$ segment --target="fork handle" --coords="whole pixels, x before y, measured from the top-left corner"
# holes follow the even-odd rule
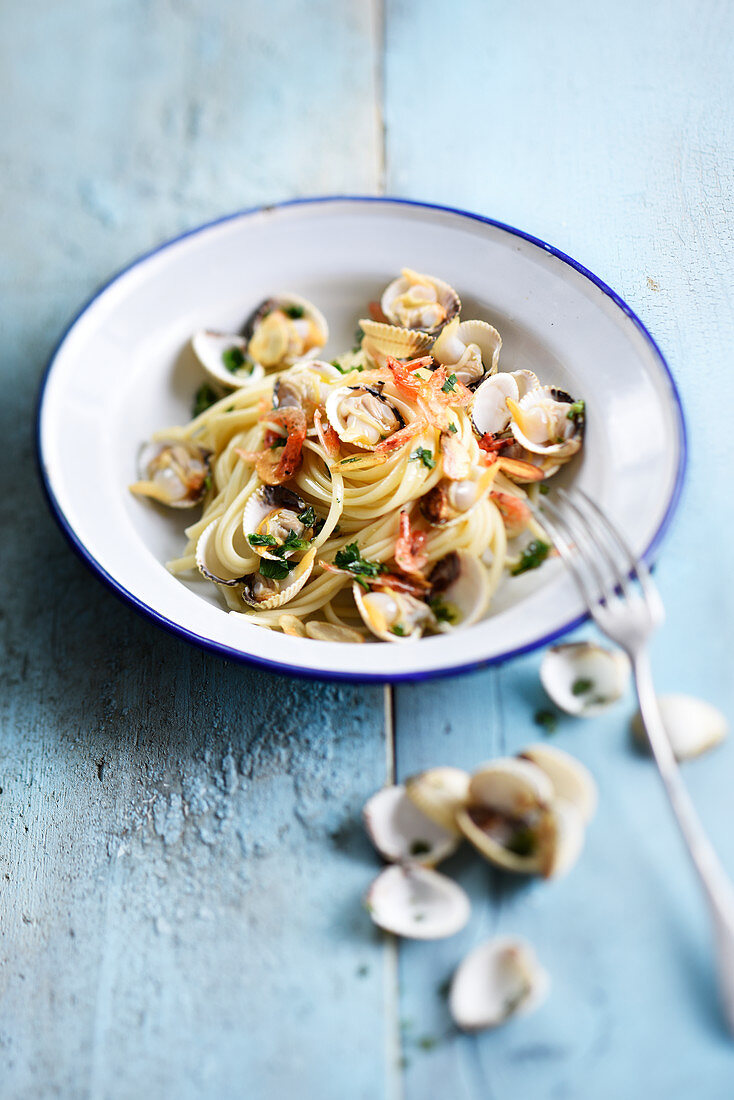
[[[641,716],[653,754],[690,856],[706,896],[713,922],[717,951],[717,971],[724,1011],[730,1031],[734,1034],[734,889],[702,825],[690,796],[684,784],[662,720],[654,689],[649,655],[646,650],[631,656]]]

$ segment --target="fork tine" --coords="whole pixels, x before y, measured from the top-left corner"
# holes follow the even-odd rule
[[[599,601],[604,597],[605,581],[598,563],[599,554],[593,547],[584,528],[580,528],[575,522],[568,508],[561,509],[556,501],[546,500],[543,504],[543,514],[544,520],[550,513],[556,525],[566,532],[566,536],[574,555],[574,559],[582,562],[587,573],[591,578],[590,591],[594,600]]]
[[[602,589],[603,599],[608,603],[613,597],[617,588],[621,590],[623,597],[628,600],[632,598],[633,594],[628,578],[628,569],[618,563],[619,553],[614,545],[614,552],[610,551],[607,529],[599,524],[594,514],[589,515],[584,509],[580,508],[573,495],[561,487],[558,492],[569,514],[569,524],[573,516],[573,523],[585,536],[607,567],[611,576]]]
[[[575,488],[572,494],[564,490],[564,496],[569,497],[580,498],[584,502],[587,512],[591,512],[596,518],[627,559],[629,574],[636,578],[646,598],[650,602],[659,603],[659,595],[646,564],[642,558],[636,558],[625,538],[593,500],[581,489]]]
[[[554,510],[554,518],[549,513],[547,500],[539,520],[549,533],[564,562],[570,570],[580,590],[585,603],[593,615],[597,600],[594,585],[589,583],[589,578],[584,572],[584,566],[588,569],[588,564],[583,558],[583,567],[581,556],[573,549],[573,538],[562,517]]]

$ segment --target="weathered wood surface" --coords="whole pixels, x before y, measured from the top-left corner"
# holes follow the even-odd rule
[[[380,689],[309,685],[227,665],[156,632],[108,594],[73,558],[46,513],[35,479],[29,431],[42,363],[79,303],[129,257],[200,221],[248,204],[325,191],[386,191],[474,208],[547,238],[592,268],[624,295],[657,335],[681,385],[691,430],[692,457],[687,494],[658,569],[669,621],[654,650],[659,687],[701,693],[734,715],[730,669],[733,644],[728,467],[731,345],[731,8],[726,3],[592,6],[562,0],[550,8],[530,4],[336,4],[82,1],[65,7],[43,0],[28,14],[6,4],[0,40],[0,331],[3,337],[3,426],[11,461],[3,498],[3,684],[0,718],[0,1094],[10,1097],[387,1097],[479,1099],[534,1095],[582,1100],[632,1095],[728,1098],[734,1087],[734,1052],[716,1017],[705,917],[651,766],[628,748],[625,726],[631,703],[594,724],[563,722],[557,739],[592,766],[603,796],[583,862],[566,882],[518,887],[461,855],[452,862],[476,902],[468,930],[445,943],[403,945],[396,976],[393,947],[374,934],[358,900],[376,865],[357,826],[359,806],[388,770]],[[440,762],[471,764],[536,738],[537,656],[498,671],[395,691],[398,773]],[[464,950],[498,927],[527,934],[554,976],[553,997],[537,1016],[477,1040],[453,1034],[439,989]],[[690,787],[727,863],[734,868],[730,789],[734,746],[687,766]]]

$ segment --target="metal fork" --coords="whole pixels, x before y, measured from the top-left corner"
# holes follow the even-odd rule
[[[655,693],[648,651],[649,637],[664,620],[663,604],[644,561],[636,558],[623,536],[585,492],[558,489],[558,503],[545,498],[535,512],[574,577],[590,613],[600,630],[627,653],[632,665],[641,714],[655,760],[694,867],[707,900],[713,922],[718,960],[718,976],[725,1016],[730,1031],[734,1034],[734,889],[702,825],[681,775],[662,721]]]

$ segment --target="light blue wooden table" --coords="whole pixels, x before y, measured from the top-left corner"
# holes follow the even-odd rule
[[[357,822],[362,802],[388,778],[441,762],[466,766],[537,738],[538,655],[472,677],[395,690],[394,729],[385,721],[381,688],[303,684],[224,663],[158,632],[111,596],[73,557],[51,521],[37,486],[31,440],[34,401],[44,361],[79,304],[133,256],[204,220],[252,204],[323,192],[389,193],[466,206],[548,239],[599,274],[625,297],[657,336],[682,389],[691,435],[690,473],[680,511],[657,571],[670,616],[653,654],[659,688],[703,694],[734,717],[731,477],[732,373],[732,5],[714,0],[613,4],[501,2],[226,0],[39,0],[33,7],[5,4],[0,15],[0,314],[4,477],[0,729],[0,1094],[5,1098],[305,1098],[309,1100],[483,1100],[727,1099],[734,1095],[734,1048],[717,1015],[706,917],[651,764],[630,750],[626,728],[631,699],[595,723],[562,721],[555,742],[586,760],[598,779],[602,799],[581,864],[561,883],[519,885],[460,855],[450,867],[473,894],[473,918],[464,933],[438,944],[396,944],[373,931],[359,898],[378,866]],[[464,951],[496,930],[526,934],[553,975],[552,997],[537,1015],[476,1039],[454,1033],[440,989]],[[685,768],[687,781],[726,863],[734,872],[734,741]]]

